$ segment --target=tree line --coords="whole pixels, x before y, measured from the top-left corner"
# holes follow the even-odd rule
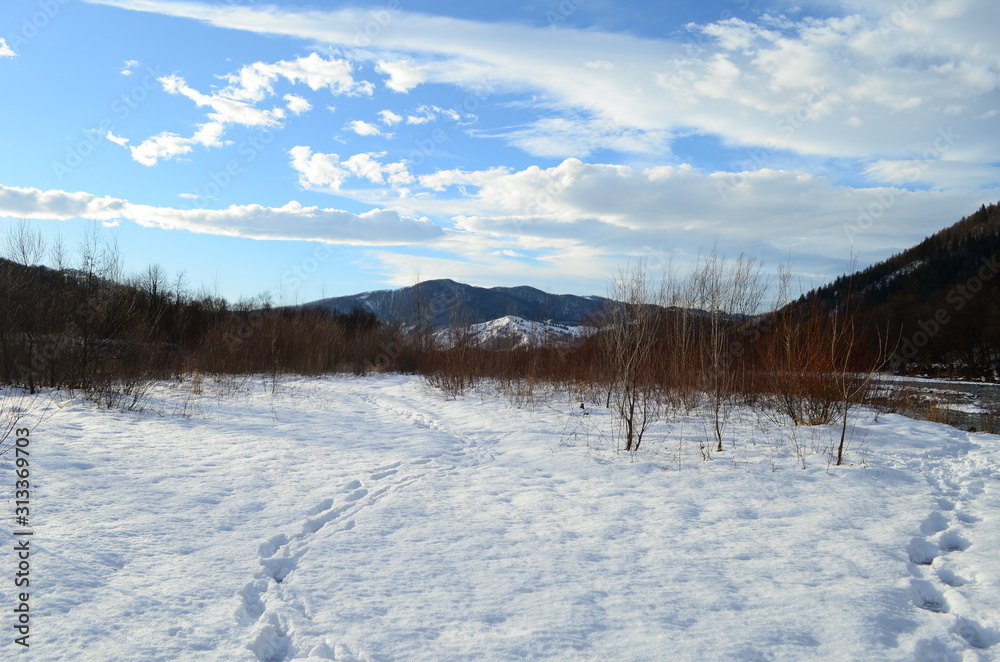
[[[399,329],[382,324],[374,315],[360,310],[345,314],[299,307],[276,307],[267,294],[233,303],[209,293],[188,291],[183,274],[170,278],[163,268],[154,264],[137,274],[125,275],[117,246],[92,225],[72,255],[60,242],[47,247],[40,234],[23,221],[9,231],[4,246],[5,259],[0,259],[0,294],[4,303],[0,317],[0,383],[23,387],[32,392],[43,387],[80,390],[109,407],[138,394],[149,381],[187,373],[281,373],[316,374],[347,371],[359,374],[375,368],[414,369],[409,353],[395,350],[390,366],[384,359],[387,347],[399,347]]]

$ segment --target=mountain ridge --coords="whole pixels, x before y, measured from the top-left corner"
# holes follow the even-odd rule
[[[880,262],[837,279],[804,295],[793,306],[819,301],[825,309],[834,309],[853,299],[864,318],[874,325],[895,351],[894,362],[901,370],[934,373],[956,372],[978,376],[1000,376],[1000,205],[983,205],[972,214],[929,236],[919,243]]]
[[[360,309],[376,314],[382,321],[409,324],[421,321],[435,330],[458,325],[483,324],[509,315],[532,322],[579,326],[603,309],[609,299],[593,295],[551,294],[530,286],[497,287],[487,288],[465,284],[449,279],[436,279],[397,289],[375,290],[356,294],[317,300],[302,305],[334,312],[348,313],[355,309]]]

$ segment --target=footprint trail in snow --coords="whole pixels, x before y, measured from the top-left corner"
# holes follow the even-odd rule
[[[990,623],[989,615],[980,614],[966,595],[976,584],[975,574],[980,569],[963,561],[963,553],[972,548],[975,526],[979,522],[977,498],[985,491],[984,477],[991,476],[989,467],[976,467],[971,456],[964,464],[932,466],[927,479],[935,491],[934,508],[920,524],[919,535],[912,538],[907,547],[912,577],[910,584],[913,603],[918,608],[941,615],[941,619],[947,619],[949,636],[921,639],[917,645],[917,659],[938,662],[967,659],[961,652],[961,648],[972,649],[973,656],[978,652],[995,651],[1000,641],[1000,631]]]
[[[295,534],[278,533],[259,545],[258,551],[261,570],[239,593],[236,617],[240,624],[251,629],[250,641],[247,646],[259,662],[283,662],[302,656],[334,660],[368,660],[367,656],[343,643],[301,635],[311,620],[309,607],[300,600],[291,584],[300,561],[309,554],[313,538],[322,531],[338,533],[354,528],[356,518],[384,497],[428,476],[443,477],[493,460],[493,455],[478,444],[452,432],[441,422],[422,412],[399,408],[385,401],[366,394],[350,393],[358,402],[383,422],[398,428],[400,421],[444,435],[449,445],[407,462],[398,461],[373,469],[364,480],[353,480],[344,485],[342,496],[324,499],[308,512]]]

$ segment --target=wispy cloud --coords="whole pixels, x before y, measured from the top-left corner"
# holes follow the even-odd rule
[[[128,139],[120,136],[115,135],[113,132],[109,131],[105,134],[105,138],[110,141],[121,146],[125,146],[129,141]]]
[[[311,103],[303,97],[292,94],[284,94],[285,107],[274,105],[268,109],[257,106],[276,95],[275,86],[281,78],[293,84],[302,83],[315,91],[326,89],[332,94],[363,95],[370,94],[373,88],[372,83],[356,80],[353,75],[353,66],[345,60],[336,58],[326,59],[315,53],[294,60],[271,63],[258,62],[240,68],[237,72],[221,76],[229,85],[213,93],[204,93],[192,87],[183,77],[176,75],[161,76],[158,80],[163,90],[169,94],[186,97],[200,107],[209,108],[205,123],[200,124],[195,134],[187,138],[171,131],[164,131],[129,148],[134,160],[143,165],[152,166],[159,162],[191,153],[196,146],[217,147],[226,144],[223,138],[227,126],[234,125],[255,128],[281,128],[286,120],[286,110],[297,116],[312,109]]]
[[[0,186],[0,215],[40,219],[66,220],[80,218],[112,223],[123,220],[129,220],[144,226],[198,233],[251,238],[262,240],[301,240],[363,246],[384,246],[428,243],[442,236],[442,230],[428,220],[402,216],[397,211],[377,209],[361,214],[334,209],[304,206],[294,201],[280,207],[270,207],[258,205],[233,205],[224,209],[182,209],[136,204],[121,199],[95,196],[89,193]]]
[[[472,91],[487,84],[494,93],[527,92],[544,116],[527,130],[494,133],[532,153],[547,156],[580,154],[572,146],[574,133],[587,132],[589,124],[614,123],[619,133],[608,132],[608,149],[649,154],[680,131],[714,135],[731,146],[767,146],[803,155],[852,159],[914,159],[938,130],[949,125],[963,126],[993,109],[1000,76],[1000,45],[987,28],[1000,22],[1000,6],[992,0],[970,0],[925,5],[903,16],[890,0],[852,4],[839,16],[793,20],[764,15],[753,22],[735,18],[687,27],[700,38],[695,49],[683,38],[658,40],[566,28],[554,31],[524,25],[488,23],[400,12],[357,57],[370,57],[389,78],[390,89],[409,90],[425,82],[452,84]],[[360,9],[324,11],[150,0],[88,0],[125,8],[191,18],[228,28],[291,36],[351,48],[358,27],[370,18]],[[983,122],[968,137],[960,158],[971,163],[990,163],[1000,151],[1000,133],[994,124]]]
[[[0,37],[0,58],[5,57],[16,57],[17,55],[9,46],[6,40]]]

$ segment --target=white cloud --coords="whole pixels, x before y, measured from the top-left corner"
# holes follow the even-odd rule
[[[128,147],[134,160],[142,165],[151,167],[157,164],[160,160],[167,160],[193,152],[193,146],[218,147],[226,144],[221,138],[225,130],[224,124],[217,122],[209,122],[199,126],[192,138],[186,138],[170,132],[165,132],[143,141],[139,145]],[[113,141],[124,146],[125,142]]]
[[[987,186],[1000,180],[1000,168],[987,164],[979,164],[938,159],[885,160],[876,161],[863,172],[871,181],[901,186],[929,186],[941,188],[954,188]]]
[[[564,157],[568,155],[585,157],[600,149],[610,149],[623,152],[651,154],[661,158],[668,156],[670,134],[664,131],[646,131],[627,128],[606,120],[590,120],[574,118],[546,118],[537,120],[528,126],[492,134],[504,138],[527,153],[538,157]]]
[[[159,160],[168,159],[192,152],[193,140],[184,138],[174,133],[165,132],[144,141],[138,145],[129,148],[135,161],[146,166],[155,166]]]
[[[426,219],[410,218],[391,210],[375,209],[359,215],[340,210],[304,206],[294,200],[281,207],[267,207],[259,205],[233,205],[225,209],[180,209],[135,204],[116,198],[98,197],[88,193],[0,186],[0,215],[39,219],[68,220],[74,218],[90,219],[113,224],[118,221],[129,220],[144,226],[206,234],[243,237],[264,240],[288,240],[311,241],[335,244],[382,246],[427,243],[442,237],[442,230]]]
[[[388,126],[393,126],[398,124],[403,121],[403,117],[387,109],[378,112],[382,122]]]
[[[128,138],[121,137],[116,135],[112,132],[108,131],[105,136],[108,140],[121,146],[125,146],[129,142]]]
[[[326,59],[315,53],[289,61],[280,61],[273,63],[259,62],[244,66],[236,73],[221,77],[231,84],[219,93],[221,96],[240,101],[258,102],[274,94],[274,85],[281,77],[292,83],[303,82],[314,91],[325,88],[335,95],[371,95],[374,88],[370,82],[354,80],[351,62],[336,58]]]
[[[382,135],[382,131],[375,125],[361,120],[356,120],[348,123],[347,127],[356,134],[362,136]]]
[[[235,124],[251,127],[271,127],[280,125],[285,115],[284,109],[277,107],[267,110],[259,109],[250,104],[221,93],[208,95],[199,92],[189,86],[183,78],[175,75],[169,75],[159,79],[164,91],[189,98],[199,107],[208,107],[213,111],[207,115],[212,121],[222,124]]]
[[[138,67],[140,63],[135,60],[128,60],[123,64],[123,68],[121,71],[121,75],[129,76],[133,74],[136,67]]]
[[[299,183],[303,188],[326,187],[335,191],[340,189],[344,181],[350,174],[340,163],[339,155],[331,154],[313,153],[309,146],[294,146],[289,150],[292,168],[299,173]]]
[[[479,101],[497,94],[521,93],[548,116],[574,123],[611,122],[630,138],[608,148],[648,154],[664,136],[694,133],[718,137],[727,146],[780,148],[800,155],[869,160],[915,158],[943,125],[968,127],[961,158],[971,163],[991,163],[1000,149],[1000,132],[989,122],[971,122],[995,109],[1000,79],[1000,44],[990,30],[1000,22],[1000,5],[993,0],[923,3],[911,12],[894,0],[850,1],[833,9],[841,14],[822,18],[776,19],[765,14],[754,21],[731,19],[690,27],[700,38],[655,39],[566,28],[555,32],[525,25],[480,22],[403,12],[358,56],[373,59],[393,89],[407,90],[422,82],[458,85]],[[352,47],[356,36],[350,27],[365,23],[366,13],[360,9],[321,11],[169,2],[164,0],[89,0],[139,10],[193,18],[227,28],[282,35]],[[562,138],[547,143],[516,133],[495,134],[537,154],[578,153]]]
[[[482,187],[494,181],[498,178],[510,173],[510,168],[496,167],[483,171],[464,171],[459,169],[445,170],[440,170],[430,174],[419,176],[419,183],[422,188],[438,191],[442,191],[451,186],[465,186]]]
[[[412,215],[428,214],[450,215],[454,228],[441,245],[460,257],[440,263],[463,273],[462,261],[478,263],[500,250],[532,251],[538,254],[538,263],[576,273],[574,264],[563,259],[567,254],[588,255],[595,265],[607,267],[601,278],[630,256],[647,255],[663,261],[675,249],[693,255],[718,240],[721,248],[735,254],[746,250],[775,264],[785,261],[790,253],[809,262],[821,279],[840,274],[852,252],[874,262],[907,247],[1000,195],[1000,189],[965,188],[940,191],[913,191],[892,187],[853,188],[802,172],[764,169],[746,172],[702,172],[690,166],[661,166],[642,169],[619,165],[589,164],[570,158],[553,168],[531,167],[514,172],[496,168],[480,171],[445,170],[419,177],[415,194],[396,201]]]
[[[5,39],[0,38],[0,58],[5,57],[16,57],[17,55],[9,46]]]
[[[300,115],[312,109],[311,103],[303,97],[291,94],[286,94],[283,98],[286,102],[286,106],[289,111],[296,115]]]
[[[222,139],[228,124],[254,128],[283,127],[287,111],[295,115],[307,112],[313,107],[305,98],[291,93],[284,95],[285,107],[260,108],[256,105],[275,95],[274,85],[282,78],[293,84],[302,82],[315,91],[326,88],[333,94],[370,94],[373,89],[372,83],[354,80],[352,65],[344,59],[326,59],[315,53],[294,60],[271,63],[259,62],[242,67],[237,73],[221,76],[229,85],[209,95],[192,88],[183,77],[176,75],[163,76],[157,79],[166,93],[187,97],[199,107],[208,107],[207,120],[191,138],[185,138],[172,131],[165,131],[130,148],[134,160],[147,166],[193,152],[193,146],[215,147],[226,144]]]
[[[416,181],[403,161],[385,164],[378,160],[386,153],[362,153],[356,154],[342,161],[338,154],[313,153],[308,146],[295,146],[289,150],[291,167],[299,174],[299,184],[305,188],[325,188],[338,192],[349,177],[365,180],[373,184],[387,185],[404,195],[410,192],[405,188]]]
[[[390,77],[385,86],[397,92],[407,93],[413,88],[427,80],[427,74],[425,68],[414,64],[410,61],[389,61],[379,60],[376,65],[376,70]]]

